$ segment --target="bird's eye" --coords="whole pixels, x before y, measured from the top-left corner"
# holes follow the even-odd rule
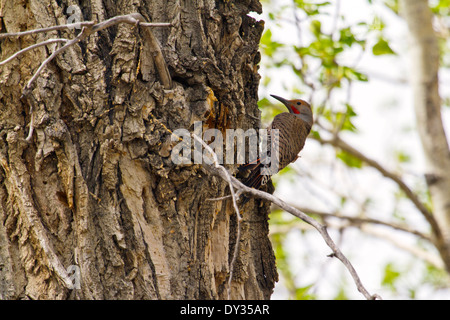
[[[299,102],[297,102],[297,105],[301,105],[301,103]]]

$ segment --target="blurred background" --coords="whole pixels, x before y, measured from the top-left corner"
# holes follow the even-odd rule
[[[262,0],[264,14],[252,16],[265,21],[265,30],[261,42],[262,61],[260,67],[261,81],[259,106],[263,115],[263,127],[267,126],[275,115],[287,110],[268,94],[275,94],[288,99],[303,99],[310,102],[314,110],[315,124],[299,159],[273,178],[277,196],[326,224],[331,235],[343,252],[351,261],[369,292],[379,294],[385,299],[450,299],[450,278],[435,243],[429,222],[400,186],[403,182],[429,211],[433,212],[433,205],[424,175],[426,170],[424,153],[417,128],[412,87],[410,83],[412,72],[410,33],[397,0],[344,0],[338,1]],[[285,212],[274,207],[270,219],[271,239],[275,250],[280,279],[273,294],[272,299],[363,299],[341,261],[327,257],[330,251],[317,231]],[[442,121],[448,137],[450,126],[450,0],[428,1],[440,52],[439,83]],[[397,181],[382,174],[383,170],[396,177]]]

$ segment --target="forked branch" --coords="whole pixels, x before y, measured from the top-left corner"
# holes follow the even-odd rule
[[[76,27],[82,27],[82,31],[74,38],[70,40],[64,39],[50,39],[23,49],[17,52],[10,57],[0,62],[0,65],[6,64],[27,51],[49,44],[59,42],[64,43],[64,45],[53,52],[48,58],[43,61],[33,75],[29,80],[22,93],[22,98],[25,98],[30,106],[30,113],[31,119],[29,133],[26,139],[30,143],[34,129],[34,121],[32,102],[30,96],[33,84],[47,64],[51,62],[54,58],[72,46],[85,39],[92,34],[120,23],[125,23],[143,27],[144,38],[148,43],[163,87],[169,91],[172,87],[172,81],[166,63],[162,54],[160,46],[149,27],[170,27],[172,23],[147,23],[144,17],[138,13],[133,13],[127,15],[117,16],[97,24],[92,21],[81,22],[38,29],[15,33],[8,33],[0,34],[0,39],[5,38],[19,37],[39,33],[68,29]]]
[[[339,137],[336,133],[332,138],[326,139],[319,137],[312,137],[322,144],[328,144],[344,151],[359,159],[369,166],[375,169],[385,177],[396,183],[406,196],[415,206],[428,222],[433,232],[432,240],[434,244],[439,251],[443,259],[447,269],[450,268],[450,256],[448,253],[448,246],[445,240],[444,235],[434,213],[428,209],[426,205],[421,201],[416,193],[406,184],[402,178],[393,172],[387,169],[381,164],[375,160],[367,156],[360,151],[350,145]]]
[[[234,267],[239,253],[239,247],[241,235],[241,225],[242,217],[240,214],[237,204],[237,199],[233,184],[230,175],[226,169],[222,166],[219,163],[217,156],[211,148],[200,138],[196,135],[192,134],[193,138],[201,143],[210,153],[213,158],[214,168],[221,170],[226,181],[228,182],[232,199],[233,207],[235,211],[236,215],[237,227],[237,232],[236,237],[235,246],[232,259],[230,265],[230,270],[228,282],[228,288],[227,292],[228,300],[232,299],[231,298],[231,283],[234,271]]]
[[[238,212],[236,204],[236,196],[233,187],[238,190],[238,192],[246,193],[258,198],[264,199],[273,203],[285,211],[293,215],[302,220],[316,229],[322,237],[333,253],[328,256],[335,257],[341,261],[350,273],[355,283],[357,288],[364,296],[367,300],[382,299],[378,294],[370,294],[361,282],[360,278],[352,264],[335,243],[329,235],[326,227],[297,208],[291,206],[275,196],[266,192],[247,187],[228,172],[225,167],[221,166],[217,161],[217,157],[212,149],[202,140],[193,134],[194,139],[200,141],[205,148],[212,156],[216,160],[213,165],[203,164],[204,167],[211,173],[220,177],[229,183],[234,206],[236,211]]]

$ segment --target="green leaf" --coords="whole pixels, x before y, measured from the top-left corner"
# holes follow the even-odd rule
[[[394,266],[392,263],[388,263],[385,267],[383,280],[382,281],[382,285],[387,287],[391,289],[391,290],[395,292],[396,291],[395,282],[397,281],[401,274]]]
[[[345,288],[343,287],[341,287],[338,292],[336,296],[332,299],[337,300],[349,300],[349,299],[345,292]]]
[[[319,132],[315,130],[311,130],[311,131],[310,135],[317,139],[320,139],[321,137]]]
[[[385,28],[385,24],[383,20],[377,15],[376,15],[373,20],[369,28],[369,30],[376,30],[381,31]]]
[[[327,1],[323,2],[311,1],[298,0],[294,0],[294,2],[298,8],[299,8],[309,16],[320,14],[321,12],[319,11],[320,7],[326,6],[331,4],[331,3]]]
[[[317,38],[322,34],[321,29],[321,22],[318,20],[312,20],[310,26],[312,32]]]
[[[353,117],[357,116],[357,115],[353,108],[350,104],[346,103],[345,105],[346,107],[346,111],[347,117]]]
[[[336,153],[336,157],[342,161],[348,166],[354,168],[362,168],[362,164],[363,164],[362,160],[356,157],[345,151],[341,150]]]
[[[267,87],[269,85],[271,81],[271,77],[269,76],[264,76],[262,80],[262,86]]]
[[[278,48],[283,46],[283,44],[272,40],[272,33],[270,29],[269,29],[262,35],[261,40],[261,47],[263,50],[264,54],[268,56],[268,57],[272,57],[274,53]]]
[[[372,51],[374,55],[395,54],[396,54],[391,48],[386,40],[381,37],[380,37],[377,43],[373,46]]]
[[[435,289],[438,289],[445,288],[448,281],[448,275],[445,271],[444,269],[441,269],[429,264],[427,264],[425,273],[423,276],[423,283],[428,283],[434,286]]]
[[[411,161],[411,156],[405,152],[399,150],[395,152],[395,156],[396,156],[398,162],[403,163],[407,163]]]
[[[344,44],[350,47],[351,46],[357,41],[353,33],[352,32],[350,27],[348,27],[340,30],[340,37],[339,42]]]
[[[398,0],[385,0],[384,3],[385,5],[395,13],[398,15],[399,13],[399,4]]]
[[[355,132],[358,130],[355,126],[352,121],[352,118],[356,116],[357,115],[354,110],[349,104],[345,104],[346,108],[346,112],[336,112],[334,122],[333,122],[335,126],[336,127],[340,130],[350,131],[351,132]]]
[[[366,75],[355,70],[355,69],[348,67],[344,67],[344,77],[350,80],[355,80],[364,82],[368,81],[368,79]]]
[[[264,97],[258,101],[258,106],[259,108],[270,107],[272,104],[270,100],[269,102],[269,99],[265,97]]]
[[[446,107],[450,107],[450,97],[443,97],[442,100],[443,105]]]
[[[313,300],[317,299],[315,295],[310,293],[311,288],[313,288],[314,284],[312,284],[304,287],[302,287],[296,288],[295,292],[295,296],[296,300]]]
[[[436,4],[436,5],[431,7],[433,13],[444,16],[448,16],[450,13],[450,0],[439,0]]]

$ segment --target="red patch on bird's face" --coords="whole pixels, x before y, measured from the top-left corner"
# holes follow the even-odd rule
[[[292,109],[295,114],[300,114],[300,112],[293,106],[291,106]]]

